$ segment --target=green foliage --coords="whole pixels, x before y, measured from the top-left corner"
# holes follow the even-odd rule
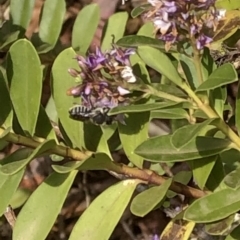
[[[239,163],[240,139],[236,132],[240,133],[240,93],[238,85],[236,100],[229,108],[227,86],[238,81],[238,73],[231,59],[218,67],[208,49],[200,51],[188,45],[168,47],[162,40],[155,39],[155,29],[153,23],[145,23],[136,35],[124,36],[128,19],[128,12],[118,12],[109,17],[103,31],[101,46],[102,51],[109,50],[112,45],[135,49],[137,53],[130,57],[131,65],[136,82],[130,83],[122,76],[115,79],[109,78],[107,83],[130,91],[126,94],[118,94],[117,99],[125,99],[107,113],[110,117],[122,116],[122,120],[115,121],[112,125],[98,125],[85,121],[75,121],[69,117],[69,108],[76,104],[82,104],[79,96],[75,97],[70,94],[72,89],[79,89],[79,95],[84,95],[81,89],[83,82],[90,79],[96,68],[86,75],[76,59],[78,53],[84,58],[87,54],[100,20],[100,7],[96,4],[87,5],[79,12],[73,26],[71,46],[63,46],[60,41],[60,36],[66,11],[66,4],[64,0],[46,0],[43,5],[39,29],[29,40],[24,36],[30,22],[35,1],[22,1],[10,0],[11,20],[5,21],[0,29],[0,50],[6,54],[6,58],[0,64],[0,150],[6,149],[9,143],[22,146],[13,152],[7,154],[0,162],[0,217],[4,214],[6,208],[10,203],[15,208],[20,207],[13,233],[13,239],[42,240],[46,239],[54,224],[78,172],[105,170],[120,179],[124,179],[106,189],[95,199],[79,218],[72,230],[69,239],[109,239],[128,205],[132,214],[142,217],[158,208],[164,209],[170,200],[186,195],[184,201],[188,205],[170,221],[162,235],[167,240],[173,239],[171,233],[176,231],[179,240],[188,239],[196,223],[204,223],[206,231],[212,235],[228,235],[225,240],[238,239],[240,228],[233,218],[240,209],[240,168]],[[50,155],[53,172],[31,193],[18,188],[28,164],[33,160]],[[236,23],[239,19],[239,4],[233,1],[218,0],[216,6],[230,9],[220,28],[215,33],[211,49],[218,49],[219,43],[233,35],[237,29],[237,24],[230,26],[231,20]],[[50,79],[51,95],[46,104],[41,101],[43,85],[46,79]],[[134,9],[131,14],[136,18],[149,8],[148,3]],[[118,71],[126,70],[117,60],[109,67]],[[112,154],[120,151],[125,157],[116,162]],[[164,123],[169,127],[165,132],[157,125]],[[181,161],[186,169],[174,171]],[[103,72],[103,76],[112,76],[114,71]],[[146,185],[144,192],[137,185],[141,183]],[[95,87],[93,82],[88,82],[91,88]],[[178,231],[174,229],[175,223],[179,225]],[[121,59],[122,51],[116,52]]]
[[[116,184],[112,186],[106,190],[95,199],[87,210],[85,211],[76,224],[69,239],[73,240],[81,238],[82,239],[99,239],[108,240],[112,232],[115,227],[128,204],[135,189],[138,182],[137,180],[126,180]],[[94,215],[94,221],[92,220]]]

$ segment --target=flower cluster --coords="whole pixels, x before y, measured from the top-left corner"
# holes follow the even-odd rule
[[[133,49],[123,49],[118,47],[113,44],[113,46],[111,50],[104,53],[97,47],[95,53],[90,53],[87,57],[79,56],[76,57],[81,71],[74,69],[69,69],[69,73],[73,76],[76,77],[80,76],[82,80],[80,84],[68,90],[67,94],[73,96],[81,98],[81,105],[91,108],[101,108],[106,107],[110,109],[119,105],[125,105],[128,103],[128,99],[126,95],[130,93],[127,86],[132,83],[136,82],[136,78],[133,73],[129,59],[130,55],[135,53]]]
[[[186,39],[191,40],[196,46],[198,50],[202,49],[206,45],[210,43],[213,39],[208,35],[215,31],[218,24],[219,20],[223,18],[225,14],[225,10],[217,10],[215,7],[215,0],[176,0],[172,1],[168,0],[147,0],[152,6],[144,13],[144,17],[148,20],[151,20],[154,24],[156,31],[159,35],[159,39],[165,41],[166,45],[165,44],[167,51],[172,44]]]

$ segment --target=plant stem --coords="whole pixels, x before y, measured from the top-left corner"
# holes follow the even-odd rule
[[[196,45],[196,40],[192,38],[191,41],[192,42],[193,56],[194,63],[197,74],[198,80],[199,85],[204,82],[202,71],[201,56],[200,52],[197,48]]]
[[[161,176],[150,170],[144,169],[133,168],[125,165],[113,162],[107,169],[106,167],[106,171],[113,172],[129,177],[133,179],[139,179],[145,182],[153,184],[160,185],[168,178]],[[15,134],[10,132],[6,134],[6,130],[0,127],[0,137],[4,136],[2,139],[9,142],[21,145],[27,147],[32,148],[36,148],[46,140],[42,138],[35,138],[35,139]],[[92,155],[93,153],[89,151],[83,152],[60,145],[56,145],[53,149],[49,150],[49,154],[55,154],[63,157],[70,158],[77,161],[83,161]],[[200,198],[204,196],[208,193],[176,182],[172,182],[172,183],[169,189],[177,193],[187,195],[185,196],[196,198]]]
[[[219,122],[216,123],[216,125],[232,142],[236,144],[239,149],[240,147],[240,138],[235,133],[221,118],[209,105],[203,103],[198,97],[186,83],[181,86],[184,91],[191,97],[202,111],[210,118],[219,118]]]

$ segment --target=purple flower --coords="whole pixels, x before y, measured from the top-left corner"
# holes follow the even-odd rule
[[[170,28],[172,26],[171,22],[167,21],[169,22],[167,22],[158,17],[154,19],[153,22],[156,27],[156,28],[160,30],[161,34],[165,34]]]
[[[163,10],[164,11],[165,11],[169,13],[175,13],[177,10],[177,6],[175,1],[163,1],[163,7],[164,5]]]
[[[115,46],[113,44],[113,48],[110,52],[110,55],[115,58],[115,60],[124,65],[130,65],[129,58],[129,56],[135,54],[135,50],[131,48],[127,49],[123,49]]]
[[[171,33],[163,35],[162,35],[158,38],[166,42],[170,42],[173,43],[177,41],[177,37],[175,36]]]
[[[198,50],[202,49],[202,48],[211,42],[212,42],[213,39],[203,34],[202,34],[197,38],[196,45]]]
[[[152,240],[160,240],[159,236],[156,234],[154,234],[152,238]]]

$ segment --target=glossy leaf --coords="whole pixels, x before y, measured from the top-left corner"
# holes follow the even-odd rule
[[[75,225],[71,234],[68,240],[73,240],[84,239],[93,240],[97,239],[106,240],[111,236],[111,234],[121,217],[131,198],[136,186],[139,182],[136,180],[125,180],[114,185],[110,187],[98,196],[84,212],[79,219]],[[108,220],[111,219],[111,221]]]
[[[110,111],[108,115],[113,115],[121,113],[136,113],[147,112],[153,110],[159,109],[166,108],[174,107],[179,105],[179,103],[171,102],[167,102],[150,103],[134,105],[124,106],[119,106],[114,108]]]
[[[201,123],[197,123],[193,125],[187,125],[181,128],[180,128],[173,133],[171,140],[172,145],[176,148],[179,149],[187,145],[192,139],[196,138],[197,135],[199,135],[200,131],[207,126],[214,123],[217,120],[215,119],[209,119]]]
[[[224,177],[225,177],[225,173],[224,169],[223,164],[219,156],[218,157],[215,162],[214,166],[207,180],[206,184],[206,188],[211,191],[215,191],[220,190],[226,188],[226,186],[223,181]]]
[[[11,44],[19,39],[24,37],[24,29],[21,28],[21,27],[14,25],[13,25],[11,20],[7,20],[3,22],[1,27],[0,30],[0,49],[4,51],[8,50]]]
[[[53,148],[56,144],[55,140],[51,139],[52,140],[46,140],[42,143],[33,151],[29,149],[20,149],[11,154],[1,161],[0,169],[0,173],[1,172],[7,175],[11,175],[14,174],[20,170],[28,164],[31,160],[40,155]]]
[[[235,190],[228,188],[215,192],[193,202],[185,212],[184,217],[187,220],[193,221],[199,223],[206,222],[204,223],[211,222],[212,222],[220,220],[229,216],[240,210],[240,188],[239,188]]]
[[[11,0],[10,3],[10,12],[13,22],[13,24],[20,26],[25,29],[27,29],[27,28],[32,16],[33,7],[34,7],[35,0],[21,0],[20,2],[17,0]]]
[[[197,76],[197,74],[193,58],[189,57],[185,54],[179,54],[179,59],[183,73],[184,77],[190,85],[193,88],[191,89],[196,89],[199,85],[199,81],[196,76]]]
[[[202,58],[202,62],[201,60],[202,66],[202,68],[203,78],[205,82],[206,80],[213,71],[217,69],[217,66],[211,54],[211,52],[209,48],[204,48]]]
[[[30,190],[19,187],[14,194],[9,203],[12,208],[15,209],[21,207],[26,201],[30,196],[32,193],[32,191]]]
[[[236,128],[237,126],[238,133],[240,133],[240,84],[238,84],[238,90],[236,100],[235,116]]]
[[[82,54],[86,53],[90,45],[100,20],[100,12],[99,5],[95,4],[91,4],[86,6],[85,6],[79,13],[75,21],[73,26],[72,37],[72,45],[73,49],[77,52],[81,52]]]
[[[180,108],[171,108],[169,109],[164,109],[156,110],[151,112],[151,117],[152,119],[156,118],[163,119],[189,119],[189,115],[188,114],[184,109]]]
[[[220,88],[215,88],[215,89],[210,91],[210,104],[215,110],[222,119],[223,117],[223,113],[225,109],[224,110],[224,105],[226,101],[227,96],[227,92],[226,87],[218,87]]]
[[[229,187],[234,189],[240,187],[240,168],[237,168],[237,169],[231,172],[227,175],[226,175],[224,179],[224,183]]]
[[[15,112],[22,129],[32,135],[34,134],[35,128],[37,121],[40,104],[40,100],[42,91],[42,76],[41,65],[40,60],[34,48],[30,42],[24,39],[21,39],[14,43],[11,47],[9,51],[8,59],[7,74],[8,80],[11,84],[10,95]]]
[[[156,83],[158,84],[152,83],[152,86],[156,89],[163,92],[179,97],[186,98],[187,96],[188,95],[179,88],[174,85],[160,84]]]
[[[234,214],[222,220],[215,222],[206,224],[205,226],[205,230],[208,234],[213,235],[219,236],[220,235],[224,235],[228,232],[232,225],[234,221]]]
[[[44,45],[46,44],[49,46],[41,46],[39,50],[41,52],[47,52],[52,49],[55,45],[59,37],[62,27],[62,25],[66,10],[66,5],[64,0],[46,0],[44,3],[43,8],[40,25],[39,28],[39,36],[41,40]]]
[[[128,15],[127,12],[119,12],[114,14],[113,14],[108,20],[105,26],[104,32],[104,36],[102,41],[101,48],[104,51],[111,48],[112,40],[113,42],[113,37],[111,36],[114,36],[114,40],[115,42],[123,36],[125,31],[126,25],[128,19]]]
[[[87,158],[81,161],[73,161],[66,163],[62,165],[52,165],[52,167],[56,172],[61,173],[67,173],[75,169],[77,169],[81,171],[92,170],[105,170],[109,168],[114,167],[114,164],[108,154],[100,152],[88,157]]]
[[[235,0],[217,0],[216,3],[216,7],[219,9],[227,9],[225,10],[239,9],[240,7],[240,2]]]
[[[53,225],[58,215],[67,196],[68,192],[77,173],[77,171],[73,171],[68,174],[63,174],[53,173],[35,190],[21,210],[18,216],[13,232],[13,239],[22,240],[37,240],[44,240],[47,236]]]
[[[142,14],[144,12],[148,10],[152,7],[152,5],[148,3],[149,4],[143,4],[134,8],[131,13],[132,18],[135,18]]]
[[[0,125],[1,127],[9,115],[11,111],[12,110],[10,97],[9,92],[7,85],[7,84],[3,75],[2,71],[0,71],[0,107],[1,111],[0,118]]]
[[[154,28],[154,24],[151,22],[147,22],[143,24],[140,28],[137,33],[137,36],[144,36],[149,37],[154,39],[155,37]],[[121,41],[120,39],[119,41]]]
[[[240,226],[238,226],[235,228],[234,229],[225,239],[226,240],[238,240],[240,235]]]
[[[118,124],[119,134],[122,145],[128,159],[136,166],[140,168],[142,168],[143,160],[143,158],[138,155],[134,154],[134,149],[141,143],[145,140],[148,139],[148,130],[149,116],[150,116],[149,112],[144,112],[146,113],[139,113],[129,114],[128,117],[124,120],[126,124]]]
[[[164,199],[169,188],[172,182],[172,179],[168,179],[160,186],[158,186],[152,187],[142,192],[135,197],[132,202],[130,208],[131,211],[134,215],[142,217],[149,213],[151,211]]]
[[[204,158],[203,158],[190,161],[188,163],[190,166],[193,172],[193,176],[194,180],[199,187],[200,189],[204,189],[205,186],[208,178],[215,164],[217,157],[218,156],[212,156]]]
[[[183,85],[182,84],[182,80],[176,69],[169,58],[168,57],[168,56],[163,53],[159,51],[154,48],[146,46],[140,46],[138,49],[138,53],[145,63],[152,68],[165,76],[174,83],[179,86]]]
[[[75,99],[66,95],[66,91],[70,88],[74,86],[75,82],[73,76],[72,78],[68,72],[68,68],[72,68],[79,69],[76,59],[75,60],[76,54],[72,48],[68,48],[60,53],[56,59],[54,63],[52,68],[53,86],[53,95],[57,111],[62,125],[68,136],[71,140],[74,146],[80,147],[84,146],[83,129],[83,122],[75,121],[69,118],[68,109],[73,106]]]
[[[57,142],[57,136],[56,138],[55,132],[49,119],[46,113],[44,108],[41,106],[40,105],[40,109],[37,122],[35,133],[36,136],[41,137],[47,139],[55,139]]]
[[[17,189],[22,178],[24,173],[24,169],[22,169],[22,170],[15,174],[10,176],[4,175],[0,172],[0,193],[1,197],[0,206],[0,215],[1,217],[6,208],[9,204],[12,197]]]
[[[214,89],[221,86],[226,85],[230,83],[234,82],[238,80],[238,76],[235,69],[233,65],[229,63],[227,63],[219,67],[211,74],[207,80],[200,85],[197,89],[197,91],[201,91],[205,90]]]
[[[135,153],[141,156],[150,161],[155,162],[164,162],[168,161],[175,162],[180,162],[186,160],[192,160],[215,155],[225,150],[231,146],[231,142],[227,139],[223,139],[210,137],[198,137],[194,139],[188,144],[180,149],[177,150],[176,148],[172,146],[171,141],[171,135],[167,135],[161,136],[151,138],[142,143],[141,145],[136,148]]]
[[[162,52],[166,52],[164,42],[158,39],[152,38],[147,36],[137,35],[127,35],[129,36],[124,36],[124,37],[118,40],[116,44],[123,47],[132,47],[147,46],[155,48],[161,50]],[[176,49],[172,47],[169,51],[170,52],[176,52]]]

